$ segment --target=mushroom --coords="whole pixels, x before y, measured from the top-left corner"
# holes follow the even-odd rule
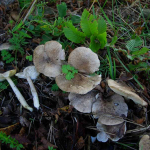
[[[13,82],[10,77],[14,75],[15,75],[16,71],[17,70],[11,70],[9,71],[8,71],[4,73],[0,73],[0,81],[2,81],[6,79],[10,85],[14,92],[19,101],[22,105],[22,106],[32,112],[33,110],[27,103],[22,95],[16,86]]]
[[[39,73],[38,71],[37,73],[35,66],[28,66],[30,67],[26,67],[23,71],[23,72],[18,73],[15,75],[19,78],[22,78],[27,79],[28,82],[31,89],[31,92],[33,97],[34,107],[38,109],[39,109],[40,103],[39,105],[39,100],[37,92],[33,83],[32,80],[34,80],[38,77]]]
[[[68,97],[70,102],[70,106],[71,105],[76,109],[81,112],[86,113],[91,113],[92,109],[93,102],[96,101],[96,96],[98,92],[96,91],[92,91],[88,92],[89,93],[83,95],[82,93],[82,95],[80,94],[70,93]]]
[[[63,49],[62,50],[62,45],[56,41],[48,41],[50,42],[46,42],[45,45],[41,45],[36,47],[34,51],[33,57],[33,61],[37,71],[44,74],[46,76],[51,77],[55,77],[61,74],[61,70],[62,60],[65,60],[65,53]]]
[[[98,122],[96,126],[97,126],[97,129],[101,132],[97,134],[97,140],[103,142],[107,142],[108,138],[109,138],[113,141],[117,141],[124,136],[124,135],[126,131],[126,123],[124,122],[120,124],[116,125],[103,125]]]
[[[139,150],[150,150],[150,136],[148,135],[144,135],[141,139],[139,143]]]
[[[147,106],[147,102],[146,102],[141,98],[134,92],[133,93],[133,89],[126,85],[126,86],[111,79],[108,79],[107,81],[109,86],[114,92],[127,98],[132,99],[135,103],[140,104],[143,106]]]
[[[96,100],[93,104],[92,108],[92,112],[95,118],[99,118],[100,116],[99,122],[106,125],[114,125],[122,123],[124,120],[120,117],[127,117],[128,110],[128,106],[127,105],[124,101],[124,98],[121,96],[117,94],[115,94],[111,96],[105,100],[100,99],[100,98]]]
[[[92,51],[91,49],[84,47],[79,47],[75,49],[70,53],[68,60],[68,63],[77,69],[78,69],[79,72],[89,74],[95,73],[94,72],[99,70],[100,63],[100,59],[99,61],[97,54]]]
[[[80,94],[85,94],[92,90],[96,85],[100,84],[101,79],[101,75],[89,76],[85,76],[79,73],[78,73],[76,74],[75,74],[74,78],[70,80],[66,80],[65,75],[61,75],[57,76],[55,80],[56,80],[56,83],[61,90],[68,92]]]

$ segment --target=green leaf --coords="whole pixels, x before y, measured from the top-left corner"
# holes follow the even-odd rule
[[[107,42],[107,38],[105,37],[107,37],[107,33],[105,31],[103,34],[99,34],[97,37],[100,42],[100,49],[103,49],[105,46]]]
[[[95,20],[93,15],[89,13],[85,8],[84,10],[81,17],[81,27],[83,32],[84,32],[87,37],[90,37],[92,35],[97,35],[98,34],[98,30],[97,27],[98,29],[98,24],[96,20]]]
[[[51,88],[52,91],[58,91],[59,89],[59,88],[57,84],[53,84]]]
[[[135,65],[131,64],[128,64],[129,69],[132,71],[138,69],[143,68],[147,69],[145,68],[149,67],[147,63],[145,62],[139,62],[139,63]]]
[[[139,50],[137,47],[142,45],[143,41],[139,38],[141,37],[136,37],[136,38],[131,40],[127,42],[126,47],[129,51],[135,51]]]
[[[62,17],[62,19],[65,15],[66,17],[67,6],[65,2],[60,3],[62,4],[57,5],[58,13],[59,13],[59,17]]]
[[[30,56],[26,56],[26,59],[30,61],[32,61],[33,60],[32,55],[28,55]]]
[[[67,81],[68,80],[72,80],[70,79],[74,78],[74,76],[70,71],[66,76]]]
[[[63,30],[66,37],[66,38],[75,43],[84,43],[85,39],[85,34],[84,33],[77,30],[77,28],[75,28],[71,22],[66,22],[66,26],[68,27],[63,29]]]
[[[98,18],[98,33],[101,34],[105,32],[106,32],[107,28],[107,26],[105,21],[102,16],[99,20]]]
[[[81,19],[81,17],[77,15],[72,15],[71,18],[71,20],[73,24],[77,24],[80,23]]]
[[[68,70],[66,65],[63,65],[62,68],[62,72],[66,74],[68,73]]]
[[[150,50],[149,49],[145,47],[144,47],[138,51],[134,51],[133,50],[132,55],[136,55],[136,56],[145,54],[146,53]]]
[[[112,38],[112,42],[111,40],[110,46],[112,46],[116,43],[118,39],[117,36],[115,36]]]
[[[90,49],[94,52],[96,52],[100,49],[101,45],[100,47],[100,42],[97,38],[96,36],[92,35],[90,38],[90,47],[89,45]]]

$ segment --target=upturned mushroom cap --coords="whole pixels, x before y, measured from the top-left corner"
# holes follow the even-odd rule
[[[58,86],[61,90],[68,92],[79,94],[85,94],[92,90],[96,85],[100,84],[101,79],[101,75],[99,75],[88,77],[78,73],[76,74],[75,74],[74,78],[70,80],[66,80],[65,75],[60,75],[55,78],[57,79],[55,79]]]
[[[46,42],[45,45],[41,45],[35,48],[33,56],[33,61],[37,71],[44,74],[46,76],[51,77],[55,77],[61,74],[61,70],[62,60],[65,60],[65,53],[63,49],[62,50],[62,45],[56,41],[48,41],[50,42]]]
[[[27,67],[23,70],[24,71],[16,74],[17,77],[26,79],[27,76],[30,76],[31,79],[34,80],[38,77],[39,73],[39,71],[38,73],[35,67],[35,66],[29,66]]]
[[[96,124],[98,130],[101,132],[97,134],[97,140],[99,141],[106,142],[108,139],[109,138],[113,141],[117,141],[124,136],[124,135],[126,131],[126,124],[124,121],[123,123],[116,125],[109,126],[107,125],[103,125],[99,123],[97,123],[97,126]]]
[[[100,64],[100,60],[98,58],[97,54],[93,52],[92,51],[91,49],[83,47],[79,47],[75,49],[70,53],[68,60],[68,63],[77,69],[79,70],[77,71],[84,73],[89,74],[93,73],[99,69]]]
[[[76,109],[81,112],[86,113],[91,113],[92,109],[93,102],[96,100],[96,96],[98,92],[96,91],[91,91],[86,94],[81,95],[81,94],[70,93],[68,97],[70,102],[70,106],[71,105]]]
[[[140,104],[143,106],[147,106],[147,102],[146,102],[134,92],[133,93],[133,89],[132,91],[131,88],[126,85],[127,86],[122,85],[122,84],[115,81],[111,79],[108,79],[107,82],[108,82],[108,86],[116,93],[125,97],[133,100],[135,103]]]
[[[144,135],[141,139],[139,143],[139,150],[150,150],[150,136],[148,135]]]
[[[114,125],[119,124],[125,121],[120,117],[127,117],[128,110],[128,106],[127,105],[124,101],[124,98],[121,96],[117,94],[116,94],[112,95],[112,96],[105,100],[103,100],[99,98],[94,102],[92,108],[92,112],[95,118],[99,118],[100,116],[99,123],[107,125]]]
[[[10,70],[4,73],[0,73],[0,81],[6,80],[5,79],[6,77],[10,77],[14,75],[15,75],[16,71],[16,69],[12,70]]]

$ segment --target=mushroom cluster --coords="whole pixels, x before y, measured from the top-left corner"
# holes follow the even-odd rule
[[[66,79],[64,74],[61,71],[61,66],[67,62],[63,61],[64,59],[65,61],[65,53],[63,49],[61,44],[55,41],[50,41],[45,43],[45,45],[41,45],[37,47],[34,51],[34,55],[33,60],[35,66],[38,72],[42,73],[46,76],[50,77],[54,77],[59,88],[64,91],[68,92],[81,94],[85,94],[93,89],[97,85],[99,84],[101,80],[101,76],[100,75],[90,76],[88,75],[93,73],[98,70],[100,65],[100,61],[98,58],[97,54],[93,53],[91,49],[83,47],[79,47],[73,50],[70,54],[68,60],[68,64],[76,68],[74,69],[78,69],[78,73],[76,73],[74,78],[70,80]]]
[[[46,76],[50,77],[54,77],[58,87],[62,90],[70,93],[68,97],[71,105],[76,109],[81,112],[86,113],[92,113],[94,117],[98,119],[97,125],[96,126],[99,131],[97,135],[97,140],[100,141],[105,142],[109,139],[114,141],[118,141],[121,137],[122,138],[126,131],[126,123],[124,119],[127,117],[128,107],[124,100],[123,96],[132,99],[135,103],[140,104],[145,107],[148,104],[141,98],[132,90],[129,87],[122,85],[115,81],[111,79],[107,80],[109,86],[116,94],[111,96],[106,99],[102,98],[102,94],[98,91],[94,90],[95,87],[100,84],[101,80],[101,76],[99,75],[89,76],[99,69],[100,64],[100,60],[99,60],[97,55],[88,48],[83,47],[79,47],[73,50],[70,54],[68,58],[68,62],[65,62],[65,53],[63,49],[61,44],[55,41],[50,41],[45,43],[45,45],[41,45],[37,47],[34,51],[34,55],[33,60],[35,66],[38,72],[42,73]],[[61,68],[63,64],[68,64],[72,66],[79,71],[75,74],[73,79],[69,80],[66,79],[65,74],[62,73]]]

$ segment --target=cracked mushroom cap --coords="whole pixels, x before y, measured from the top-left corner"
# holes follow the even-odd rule
[[[74,78],[70,80],[66,80],[65,75],[61,75],[57,76],[55,80],[56,80],[56,83],[61,90],[68,92],[79,94],[85,94],[89,92],[90,91],[95,88],[96,85],[100,84],[101,79],[101,75],[92,76],[88,77],[90,76],[85,76],[81,74],[77,73],[78,74],[75,74]]]
[[[80,94],[70,93],[68,97],[70,102],[70,106],[71,105],[77,110],[84,113],[91,113],[92,109],[93,102],[96,100],[96,95],[99,93],[96,91],[91,91],[86,94],[82,94],[82,95]]]
[[[147,106],[147,102],[146,102],[134,92],[133,93],[133,89],[130,87],[126,85],[126,86],[111,79],[108,79],[107,82],[108,82],[108,86],[116,93],[125,97],[133,100],[135,103],[140,104],[143,106]]]
[[[10,70],[3,73],[0,73],[0,81],[4,81],[6,79],[4,78],[10,77],[16,74],[16,69],[12,70]]]
[[[92,113],[93,113],[95,118],[99,118],[98,121],[100,123],[106,125],[116,125],[121,123],[125,121],[124,120],[122,117],[127,117],[128,110],[128,106],[127,105],[124,101],[124,98],[121,96],[117,94],[115,94],[113,95],[107,99],[105,100],[100,99],[100,98],[96,100],[93,104],[92,109]]]
[[[33,56],[33,61],[37,71],[44,74],[46,76],[51,77],[55,77],[61,74],[61,70],[62,60],[65,60],[65,53],[63,49],[62,50],[62,45],[56,41],[48,41],[50,42],[46,42],[45,45],[41,45],[35,48]]]
[[[77,69],[78,69],[78,71],[83,73],[90,74],[95,73],[93,72],[98,71],[100,64],[100,60],[98,58],[97,54],[93,52],[92,51],[91,49],[84,47],[79,47],[75,49],[70,53],[68,60],[68,63]]]

